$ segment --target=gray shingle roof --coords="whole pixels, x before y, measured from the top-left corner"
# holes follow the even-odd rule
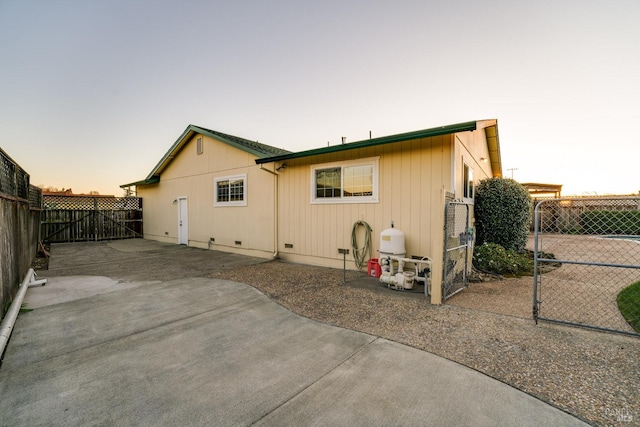
[[[279,155],[289,154],[290,151],[278,148],[255,141],[247,140],[247,139],[231,135],[205,128],[197,125],[191,125],[196,129],[202,130],[205,133],[211,134],[211,136],[216,136],[234,145],[248,149],[247,151],[259,153],[262,154],[257,157],[269,157]]]

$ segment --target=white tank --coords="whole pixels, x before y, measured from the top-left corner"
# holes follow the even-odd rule
[[[400,256],[404,256],[406,254],[405,245],[405,236],[403,232],[393,227],[388,229],[383,230],[380,235],[380,243],[379,252],[383,254]]]

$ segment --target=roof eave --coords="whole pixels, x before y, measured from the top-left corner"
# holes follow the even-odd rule
[[[174,143],[148,175],[146,179],[149,179],[157,175],[160,175],[161,171],[171,162],[177,153],[186,143],[195,132],[194,130],[195,126],[189,125],[181,135]]]
[[[485,128],[485,133],[491,166],[492,173],[493,177],[501,178],[503,176],[502,169],[501,156],[499,138],[497,122]]]
[[[256,159],[256,163],[260,164],[287,160],[312,156],[316,155],[333,153],[343,151],[369,147],[391,143],[455,133],[460,132],[477,130],[477,121],[461,123],[445,126],[399,134],[361,141],[345,144],[330,146],[282,155],[260,158]]]
[[[130,183],[120,185],[120,188],[125,188],[135,186],[148,185],[155,184],[159,182],[160,182],[160,176],[152,176],[154,177],[146,178],[146,179]]]
[[[196,133],[210,137],[248,153],[256,157],[261,157],[265,154],[240,144],[239,144],[220,135],[213,133],[208,130],[192,124],[190,124],[165,154],[152,170],[147,177],[147,179],[160,174],[177,155],[180,150]]]

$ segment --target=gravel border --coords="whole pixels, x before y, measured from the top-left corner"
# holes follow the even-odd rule
[[[362,279],[364,273],[348,271],[345,285],[342,270],[274,261],[213,273],[211,277],[231,280],[251,285],[291,311],[317,321],[374,335],[430,352],[472,368],[530,394],[594,425],[640,425],[640,339],[632,337],[546,323],[535,324],[531,318],[518,317],[523,308],[514,307],[513,314],[504,314],[455,305],[451,302],[440,306],[433,306],[415,295],[391,290],[349,285]],[[505,279],[499,286],[509,286],[510,281],[519,279]],[[529,300],[520,306],[531,305]]]

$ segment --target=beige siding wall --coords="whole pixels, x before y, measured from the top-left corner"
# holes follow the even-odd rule
[[[178,243],[178,204],[173,202],[179,197],[186,197],[188,206],[188,230],[189,246],[206,248],[265,257],[270,257],[275,250],[274,237],[274,177],[255,164],[255,156],[206,136],[195,135],[162,173],[160,184],[138,187],[138,195],[143,198],[145,238]],[[214,180],[220,177],[247,174],[247,206],[214,207]],[[196,154],[196,138],[203,138],[204,152],[200,155]]]
[[[282,258],[297,262],[341,268],[343,262],[337,248],[351,248],[351,233],[354,222],[361,220],[366,221],[373,229],[372,237],[373,257],[377,258],[380,231],[390,227],[392,219],[397,228],[405,233],[407,256],[428,256],[441,266],[443,239],[442,235],[444,193],[452,190],[451,178],[453,135],[446,135],[307,158],[287,161],[288,167],[281,172],[279,180],[279,250]],[[359,204],[311,204],[311,165],[362,159],[364,158],[379,158],[379,202]],[[347,258],[347,268],[355,269],[352,252]],[[440,281],[437,267],[434,271],[434,280]],[[291,244],[294,248],[286,248],[284,244]]]
[[[475,183],[474,188],[478,185],[480,181],[492,177],[491,167],[484,129],[480,129],[474,132],[457,133],[454,138],[455,166],[455,171],[454,175],[455,183],[455,192],[456,198],[463,199],[463,166],[465,163],[473,169]],[[486,161],[480,160],[485,158]]]
[[[343,259],[337,248],[348,248],[351,252],[347,258],[347,268],[355,269],[351,245],[352,224],[360,220],[366,221],[373,229],[372,237],[373,257],[378,257],[380,231],[390,227],[392,219],[397,228],[405,233],[407,256],[430,256],[434,262],[432,274],[432,303],[441,303],[441,294],[445,193],[452,193],[460,200],[463,195],[463,168],[464,162],[473,169],[475,185],[481,180],[491,176],[490,162],[480,160],[489,157],[484,128],[476,131],[421,139],[287,161],[287,167],[280,175],[278,188],[279,196],[278,248],[281,258],[296,262],[342,268]],[[311,204],[312,179],[310,167],[320,164],[356,160],[376,157],[379,162],[379,199],[377,203],[348,204]]]
[[[491,176],[490,162],[480,161],[489,157],[484,130],[419,139],[296,159],[286,160],[287,166],[275,175],[274,170],[280,163],[263,165],[269,172],[256,165],[254,156],[211,138],[196,134],[163,172],[159,184],[138,187],[138,195],[143,198],[145,238],[178,243],[178,204],[173,202],[179,197],[188,197],[189,245],[270,258],[276,249],[282,258],[288,261],[342,268],[343,260],[338,248],[348,248],[347,268],[355,269],[351,245],[352,227],[357,220],[366,221],[372,228],[372,258],[378,258],[379,234],[394,221],[397,228],[405,233],[407,256],[430,256],[434,262],[432,274],[432,303],[441,303],[444,213],[445,194],[452,193],[459,199],[463,196],[463,167],[465,163],[473,168],[475,183]],[[311,202],[312,177],[311,168],[316,165],[353,161],[371,158],[378,162],[378,201],[369,203],[315,204]],[[247,174],[247,207],[214,207],[214,178]],[[204,154],[196,155],[196,140],[200,136],[204,142]],[[362,244],[363,239],[360,233],[358,241]]]

